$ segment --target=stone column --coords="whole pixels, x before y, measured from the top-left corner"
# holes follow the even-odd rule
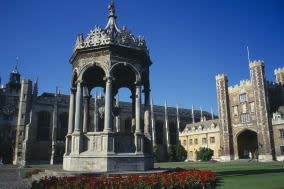
[[[73,131],[74,125],[74,112],[75,98],[74,98],[76,90],[75,88],[70,88],[70,102],[69,109],[68,126],[68,130],[66,138],[65,147],[65,154],[63,155],[68,155],[71,151],[71,135]]]
[[[152,134],[153,147],[156,146],[156,133],[155,130],[156,132],[155,127],[155,119],[153,107],[154,105],[153,104],[153,100],[152,98],[151,105],[151,120]]]
[[[84,99],[84,112],[83,127],[83,133],[88,132],[88,127],[89,111],[89,104],[91,96],[92,95],[87,95],[89,96],[85,96]]]
[[[81,133],[81,125],[82,111],[81,113],[82,105],[82,98],[83,94],[82,85],[82,81],[78,81],[77,84],[76,100],[76,104],[75,119],[75,128],[74,132],[79,133]]]
[[[135,90],[132,90],[132,95],[130,97],[132,100],[132,105],[131,103],[132,107],[132,111],[131,126],[131,132],[133,132],[134,134],[135,130],[135,100],[136,102],[135,95]]]
[[[70,101],[69,110],[68,125],[68,135],[72,134],[74,125],[74,106],[75,104],[74,99],[76,98],[74,98],[76,90],[75,88],[70,88]]]
[[[82,81],[77,81],[77,85],[76,100],[75,120],[75,127],[74,131],[72,135],[72,153],[77,154],[78,154],[81,152],[83,144],[82,143],[82,139],[81,135],[82,129],[82,111],[81,113],[82,107],[82,98],[83,94],[82,85]]]
[[[115,118],[116,132],[120,132],[121,131],[120,122],[120,114],[118,111],[118,116],[117,114]],[[116,109],[117,107],[119,112],[119,95],[117,95],[116,104]]]
[[[146,133],[150,135],[151,135],[150,129],[151,131],[150,124],[150,89],[146,89],[144,90],[145,96],[145,103],[144,110],[145,108],[144,119],[144,132],[146,135]]]
[[[111,132],[112,130],[112,122],[113,124],[112,115],[112,78],[110,77],[106,77],[106,87],[105,104],[105,117],[104,128],[104,132]]]
[[[135,110],[136,126],[135,133],[140,133],[142,132],[141,127],[141,87],[142,86],[138,85],[136,87],[136,93],[135,108],[136,112]]]
[[[135,134],[135,139],[136,153],[143,153],[143,146],[144,144],[143,133],[141,129],[141,85],[137,85],[136,88],[136,92],[135,109],[135,118],[136,123]]]
[[[94,131],[97,132],[98,130],[99,119],[98,110],[98,99],[96,94],[96,98],[94,100]]]

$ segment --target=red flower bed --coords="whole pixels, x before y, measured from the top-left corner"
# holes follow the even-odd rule
[[[38,173],[43,171],[39,169],[33,169],[35,170],[25,172],[24,174],[24,178],[28,178],[35,174],[39,174]]]
[[[98,178],[86,176],[76,177],[65,177],[61,178],[53,177],[46,177],[32,183],[32,189],[64,189],[70,188],[85,189],[103,188],[120,189],[124,188],[131,189],[140,189],[144,188],[149,189],[158,189],[162,188],[167,189],[169,188],[174,189],[186,188],[188,189],[192,188],[197,189],[214,189],[216,174],[210,171],[187,170],[181,172],[163,173],[159,173],[151,174],[144,176],[133,175],[129,175],[125,177],[117,176],[110,177],[102,176]]]

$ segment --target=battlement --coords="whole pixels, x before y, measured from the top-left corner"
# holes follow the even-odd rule
[[[236,85],[228,87],[228,91],[230,92],[234,92],[238,91],[243,87],[247,86],[251,86],[251,81],[247,79],[245,80],[241,80],[239,85],[236,84]]]
[[[274,74],[276,75],[282,73],[284,73],[284,66],[283,68],[279,68],[274,70]]]
[[[220,80],[225,79],[223,80],[227,79],[227,75],[223,74],[219,74],[217,75],[216,76],[216,80]]]
[[[250,62],[250,68],[256,67],[259,66],[264,66],[264,61],[262,60],[256,60],[252,62]]]

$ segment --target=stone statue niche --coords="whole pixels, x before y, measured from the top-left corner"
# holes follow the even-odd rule
[[[136,38],[124,27],[121,31],[116,24],[116,18],[113,1],[109,7],[110,11],[108,24],[104,30],[96,26],[84,41],[82,33],[78,36],[70,62],[72,65],[72,73],[70,97],[70,103],[68,127],[68,133],[66,137],[66,148],[63,160],[63,169],[70,171],[88,171],[95,172],[118,171],[141,171],[148,170],[153,168],[152,138],[152,133],[150,125],[150,93],[149,68],[152,64],[144,38]],[[120,111],[118,102],[114,100],[120,88],[127,87],[132,93],[132,132],[125,132],[120,129],[119,119]],[[91,91],[97,87],[104,88],[104,97],[101,95],[91,98]],[[144,92],[145,101],[143,113],[141,107],[141,93]],[[144,117],[144,123],[141,121]]]

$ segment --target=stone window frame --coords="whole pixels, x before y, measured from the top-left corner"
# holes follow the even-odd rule
[[[233,113],[234,117],[238,117],[239,113],[238,110],[238,105],[234,105],[233,108]]]
[[[189,144],[191,147],[193,143],[192,139],[189,139]]]
[[[250,113],[255,113],[255,102],[253,101],[249,103],[250,107]]]
[[[280,138],[283,138],[284,140],[284,129],[279,129]]]
[[[183,141],[183,145],[186,146],[187,142],[185,138]]]
[[[251,122],[250,115],[249,113],[244,113],[243,115],[242,113],[240,119],[241,123],[247,123]]]
[[[194,140],[194,144],[197,145],[198,145],[198,138],[195,138]]]
[[[241,107],[242,105],[241,109],[242,111],[241,112],[242,114],[246,114],[248,111],[247,112],[248,107],[247,109],[247,104],[246,103],[242,103]]]
[[[282,155],[284,155],[284,145],[280,145],[279,148],[281,156]]]
[[[247,102],[248,101],[248,97],[247,93],[243,93],[239,94],[239,101],[240,103]]]
[[[215,144],[215,137],[210,137],[210,144]]]
[[[202,139],[202,145],[206,145],[207,143],[207,139],[208,138],[204,137]],[[205,140],[204,141],[204,139],[205,139]]]

